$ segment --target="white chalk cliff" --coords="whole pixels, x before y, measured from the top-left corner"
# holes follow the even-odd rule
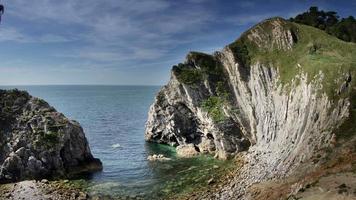
[[[299,166],[311,159],[317,152],[335,145],[341,127],[350,120],[354,107],[355,82],[353,79],[355,75],[356,60],[352,54],[356,52],[356,45],[338,40],[317,29],[292,23],[280,18],[273,18],[261,22],[243,34],[238,40],[212,55],[194,52],[188,54],[185,62],[173,67],[170,82],[160,90],[149,112],[145,137],[149,141],[176,146],[178,150],[194,155],[198,153],[209,153],[224,159],[240,154],[249,162],[243,168],[244,184],[232,187],[234,192],[224,193],[220,198],[235,198],[243,193],[243,187],[253,183],[271,178],[286,176]],[[337,45],[344,46],[349,50],[336,49]]]

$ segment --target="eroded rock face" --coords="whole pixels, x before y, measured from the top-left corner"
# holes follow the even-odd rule
[[[82,128],[78,122],[67,119],[64,115],[58,112],[46,102],[41,99],[30,96],[27,92],[15,90],[0,90],[0,182],[16,181],[26,179],[39,179],[45,177],[51,178],[62,177],[67,177],[79,172],[91,172],[103,169],[99,159],[94,158],[91,153]]]
[[[242,35],[240,39],[224,48],[221,52],[217,52],[211,55],[194,52],[189,53],[185,62],[173,67],[169,83],[160,90],[150,110],[146,128],[146,140],[176,146],[193,146],[197,152],[214,154],[219,158],[225,159],[235,155],[240,152],[247,152],[244,156],[251,165],[247,164],[244,175],[249,178],[246,184],[274,177],[287,175],[292,169],[309,159],[319,150],[331,146],[333,133],[349,116],[351,87],[349,86],[355,72],[340,69],[339,75],[334,75],[342,81],[332,80],[335,86],[332,90],[337,97],[331,97],[325,93],[325,73],[321,71],[313,77],[303,71],[303,66],[296,62],[294,67],[297,71],[287,84],[280,83],[282,72],[278,69],[289,70],[277,67],[280,62],[267,61],[272,58],[260,59],[264,52],[292,52],[300,40],[306,43],[299,34],[298,26],[279,18],[274,18],[260,23]],[[252,51],[263,52],[259,54]]]
[[[150,110],[146,128],[146,141],[170,144],[174,146],[186,145],[190,144],[194,145],[197,152],[206,153],[215,153],[218,158],[227,158],[241,151],[247,150],[251,144],[256,144],[257,130],[263,123],[259,122],[266,116],[256,116],[255,112],[270,104],[279,104],[279,102],[266,102],[276,93],[281,93],[276,84],[277,72],[266,66],[258,64],[251,66],[247,62],[248,56],[244,55],[245,45],[239,42],[229,45],[221,52],[217,52],[213,55],[191,52],[184,63],[173,67],[170,82],[162,88]],[[297,32],[282,19],[277,18],[268,22],[257,25],[248,32],[244,33],[246,39],[255,44],[259,48],[264,49],[275,48],[281,50],[289,50],[297,40]],[[217,97],[210,101],[223,101],[223,103],[214,103],[220,105],[211,105],[209,109],[204,109],[204,104],[211,97]],[[189,80],[183,76],[186,71],[193,77]],[[198,71],[203,71],[203,75],[193,72]],[[277,100],[288,101],[282,98]]]

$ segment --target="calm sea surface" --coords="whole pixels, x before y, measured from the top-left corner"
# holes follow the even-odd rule
[[[209,167],[214,167],[225,164],[208,157],[203,157],[192,159],[179,159],[175,157],[174,149],[163,145],[152,144],[144,142],[144,129],[149,107],[153,102],[155,94],[159,91],[159,86],[15,86],[7,86],[2,88],[16,88],[27,91],[33,96],[39,97],[45,100],[69,118],[78,121],[83,127],[93,155],[103,162],[104,170],[85,179],[90,192],[115,196],[161,196],[165,193],[177,193],[186,188],[210,178]],[[154,153],[162,153],[171,158],[173,161],[163,162],[147,162],[147,156]]]

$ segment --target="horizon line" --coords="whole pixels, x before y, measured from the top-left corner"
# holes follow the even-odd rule
[[[16,86],[14,87],[21,86],[19,87],[24,86],[162,86],[165,84],[159,85],[148,85],[136,84],[138,85],[132,84],[17,84],[6,84],[4,85],[0,84],[0,87],[9,87]]]

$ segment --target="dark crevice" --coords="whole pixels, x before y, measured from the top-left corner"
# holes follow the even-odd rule
[[[214,140],[214,138],[212,134],[210,133],[208,133],[207,136],[208,139],[213,140]]]
[[[298,42],[298,37],[294,30],[291,30],[291,34],[292,38],[294,44]]]

